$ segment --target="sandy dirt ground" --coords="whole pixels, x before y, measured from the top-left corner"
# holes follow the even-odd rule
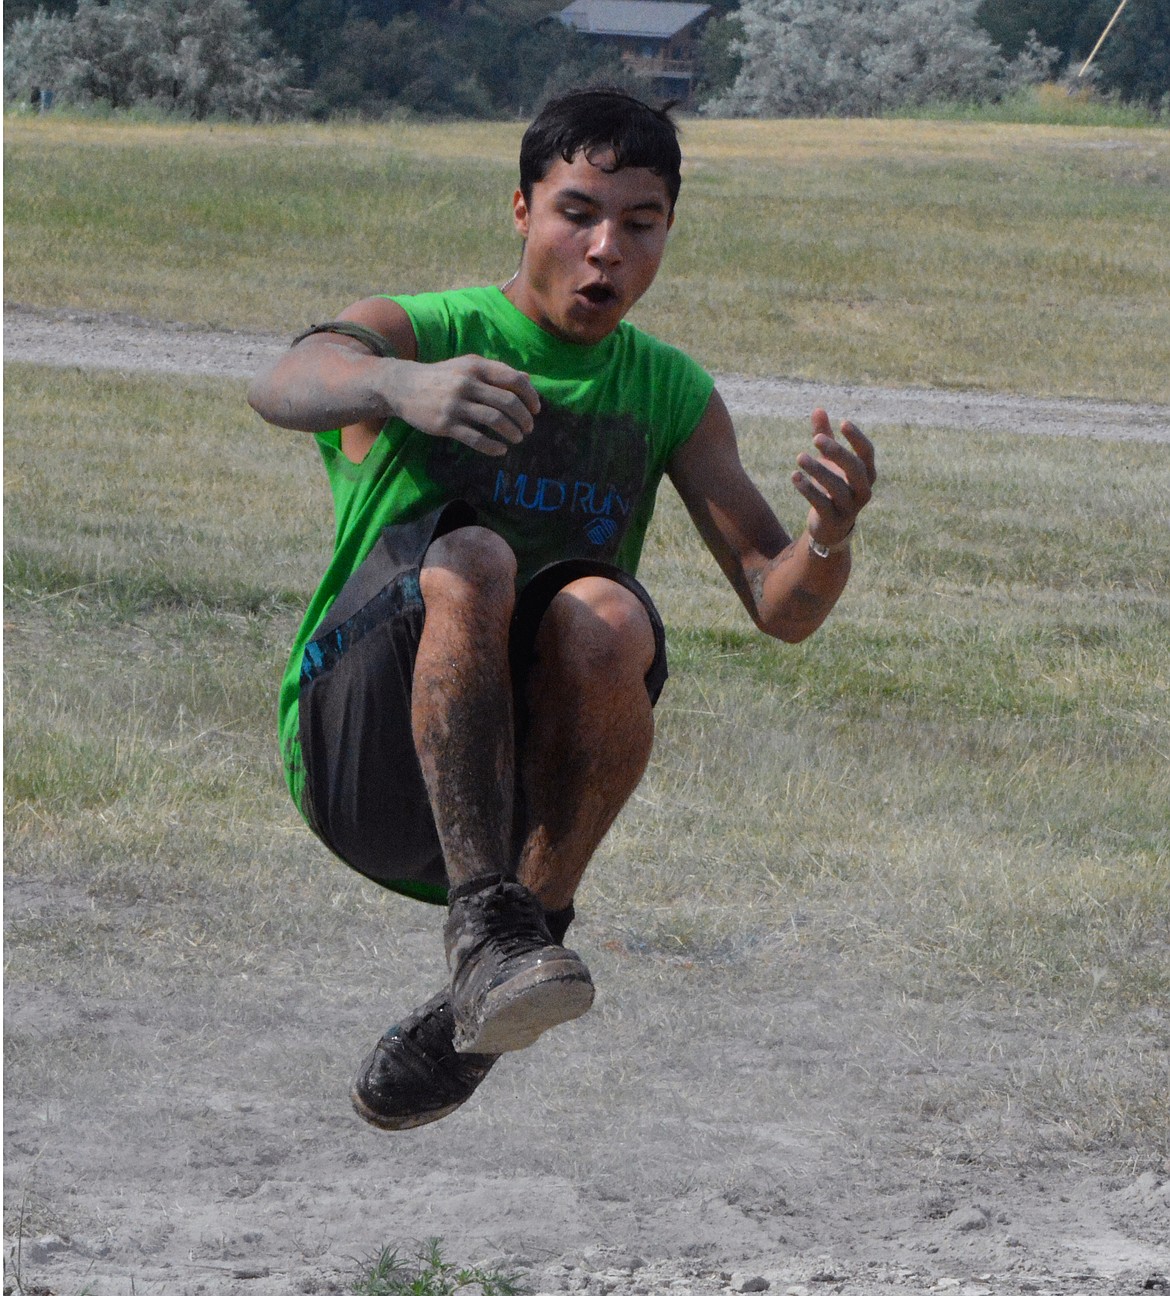
[[[5,1169],[8,1221],[25,1214],[21,1240],[5,1239],[5,1288],[39,1296],[90,1293],[257,1296],[346,1291],[361,1261],[382,1245],[443,1236],[451,1259],[514,1268],[534,1292],[693,1296],[727,1292],[1077,1296],[1166,1291],[1170,1285],[1170,1166],[1078,1149],[1059,1121],[1012,1097],[1027,1076],[1032,1096],[1061,1047],[1060,1024],[1022,1004],[1009,1011],[892,993],[802,942],[798,930],[685,959],[644,944],[586,910],[571,935],[600,987],[595,1010],[521,1055],[504,1059],[471,1103],[444,1123],[392,1136],[366,1129],[350,1112],[345,1092],[359,1056],[402,1008],[427,996],[443,976],[437,916],[431,909],[388,898],[385,923],[372,917],[338,941],[271,960],[259,944],[253,971],[171,984],[162,995],[149,977],[108,998],[80,986],[6,985],[4,1014],[11,1039],[35,1038],[52,1068],[42,1084],[22,1075],[19,1049],[6,1052]],[[867,421],[1170,440],[1168,408],[966,394],[831,387],[730,377],[720,383],[735,410],[804,415],[815,402]],[[67,365],[226,375],[250,374],[285,341],[114,317],[8,309],[4,358]],[[5,890],[7,923],[75,919],[82,934],[93,906],[84,893],[14,881]],[[143,941],[142,909],[104,915],[103,941]],[[328,863],[307,832],[289,835],[289,860]],[[1165,1015],[1151,1025],[1152,1047],[1170,1048]],[[338,888],[364,885],[336,864]]]
[[[817,403],[862,422],[1090,436],[1106,439],[1170,440],[1170,406],[1085,400],[1037,399],[978,392],[929,389],[894,389],[719,375],[719,390],[734,413],[804,417]],[[287,346],[289,338],[274,335],[214,331],[183,324],[161,324],[127,315],[37,310],[6,304],[4,322],[5,358],[57,365],[239,377],[249,377]]]

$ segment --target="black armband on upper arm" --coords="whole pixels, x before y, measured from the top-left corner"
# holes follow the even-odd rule
[[[333,321],[312,326],[293,339],[292,346],[312,335],[323,333],[332,333],[352,338],[366,346],[379,358],[394,358],[395,353],[390,343],[383,335],[372,329],[360,324],[348,321]]]

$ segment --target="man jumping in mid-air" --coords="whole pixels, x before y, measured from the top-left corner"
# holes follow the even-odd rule
[[[413,1127],[444,1116],[469,1098],[500,1054],[528,1046],[545,1030],[585,1013],[595,992],[585,963],[563,944],[583,870],[647,767],[653,736],[653,707],[667,675],[663,624],[634,571],[664,472],[753,620],[764,633],[794,643],[819,628],[843,590],[850,570],[849,538],[876,476],[871,442],[848,421],[834,437],[825,411],[814,411],[811,451],[798,455],[791,481],[809,505],[806,531],[792,540],[742,467],[730,418],[710,376],[686,356],[623,321],[659,271],[681,182],[677,130],[667,114],[615,90],[584,90],[549,103],[524,135],[512,215],[524,245],[518,272],[503,286],[362,300],[303,335],[253,382],[248,400],[269,423],[316,433],[333,492],[337,521],[334,557],[308,609],[281,688],[280,737],[290,791],[310,827],[344,862],[393,891],[448,906],[444,937],[451,981],[386,1033],[360,1068],[351,1095],[359,1115],[386,1130]]]

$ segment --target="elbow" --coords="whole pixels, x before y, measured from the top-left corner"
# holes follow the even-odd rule
[[[760,624],[759,627],[762,632],[769,637],[789,645],[796,645],[808,638],[815,632],[818,626],[801,626],[785,623],[777,625]]]
[[[268,406],[266,398],[268,387],[267,381],[268,373],[267,369],[262,369],[247,386],[247,403],[263,418]]]
[[[770,618],[762,617],[756,620],[757,627],[767,636],[789,645],[797,645],[810,637],[817,631],[827,618],[832,608],[821,605],[813,609],[802,609],[802,615],[793,615],[791,611]]]
[[[264,420],[276,426],[287,426],[285,421],[289,414],[287,396],[282,394],[282,387],[273,380],[275,365],[270,365],[258,373],[249,385],[246,395],[247,404]]]
[[[826,594],[798,585],[779,605],[770,609],[771,615],[760,615],[757,619],[757,624],[764,633],[789,645],[799,644],[816,632],[827,619],[836,603],[840,590]]]

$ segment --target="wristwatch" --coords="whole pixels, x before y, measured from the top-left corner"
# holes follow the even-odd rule
[[[818,542],[812,537],[811,532],[808,536],[808,543],[809,551],[817,557],[825,559],[836,553],[844,551],[850,548],[853,531],[852,527],[843,539],[829,545],[825,545]]]

